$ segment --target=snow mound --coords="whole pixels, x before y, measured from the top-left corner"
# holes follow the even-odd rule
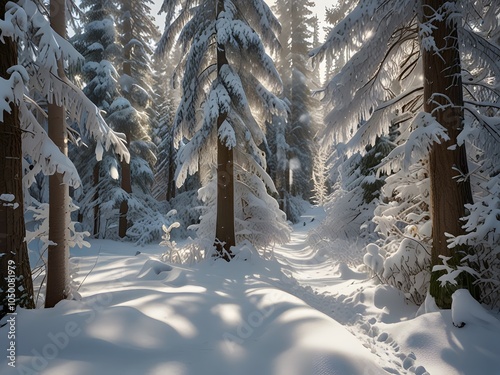
[[[153,280],[160,280],[165,278],[167,276],[163,273],[167,272],[172,271],[173,267],[169,265],[158,260],[152,259],[148,259],[138,274],[138,279]]]
[[[452,306],[451,310],[453,325],[456,327],[461,328],[468,324],[481,325],[487,328],[490,326],[500,328],[500,321],[483,308],[480,303],[473,298],[468,290],[464,289],[459,289],[452,294]]]

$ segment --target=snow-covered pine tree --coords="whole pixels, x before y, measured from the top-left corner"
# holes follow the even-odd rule
[[[343,19],[356,4],[356,0],[339,0],[336,4],[329,7],[325,7],[325,18],[324,20],[327,26],[324,27],[324,32],[328,37],[333,27]],[[327,54],[324,58],[325,61],[324,78],[323,82],[328,82],[335,73],[345,65],[345,55],[343,51],[338,51],[335,55]]]
[[[150,138],[150,112],[152,96],[151,82],[152,78],[151,56],[153,51],[151,47],[160,35],[150,14],[150,8],[151,0],[139,1],[119,0],[120,18],[118,25],[120,40],[123,50],[120,80],[121,92],[128,102],[121,100],[115,108],[116,112],[110,114],[108,118],[115,128],[119,128],[125,134],[132,152],[131,164],[121,162],[121,188],[129,195],[133,192],[133,184],[139,187],[139,195],[149,194],[153,181],[153,174],[152,169],[156,161],[152,144]],[[118,232],[120,237],[125,237],[131,220],[127,218],[129,209],[129,202],[126,198],[120,205],[119,225]],[[132,180],[132,174],[136,175],[135,184]]]
[[[166,27],[157,49],[159,55],[171,49],[178,37],[184,53],[177,69],[184,72],[182,83],[182,100],[174,120],[176,143],[187,141],[180,150],[178,156],[177,185],[181,185],[188,175],[201,171],[204,188],[201,192],[209,207],[198,228],[200,234],[207,234],[214,240],[218,256],[230,260],[233,256],[231,247],[247,237],[258,246],[286,240],[289,234],[289,229],[276,202],[267,195],[266,187],[274,191],[274,184],[265,171],[266,165],[264,154],[258,147],[265,139],[261,120],[269,119],[273,113],[284,113],[287,106],[270,91],[281,88],[281,81],[271,59],[266,53],[263,42],[273,51],[279,46],[275,33],[279,28],[279,23],[263,0],[245,0],[193,1],[179,0],[164,2],[161,10],[166,13]]]
[[[326,43],[312,52],[313,56],[321,58],[328,56],[334,59],[338,55],[347,57],[347,63],[324,89],[325,99],[333,109],[326,118],[328,128],[325,134],[325,141],[331,144],[347,140],[350,152],[360,151],[365,145],[373,142],[377,135],[387,133],[392,119],[399,123],[401,135],[397,146],[388,157],[388,170],[407,169],[441,149],[450,162],[445,162],[448,176],[443,184],[447,197],[457,197],[448,209],[443,206],[436,191],[431,196],[431,211],[435,227],[433,231],[433,259],[439,259],[439,255],[458,254],[461,258],[460,248],[450,249],[444,233],[460,237],[463,233],[461,219],[466,213],[463,206],[471,199],[459,199],[462,192],[466,194],[471,175],[466,170],[463,145],[472,142],[475,147],[489,153],[491,149],[481,133],[498,134],[498,111],[490,98],[499,98],[493,86],[498,76],[498,60],[491,57],[498,53],[498,48],[491,38],[495,33],[488,34],[485,30],[494,30],[498,22],[498,9],[493,2],[485,1],[461,2],[446,1],[429,3],[414,0],[398,1],[369,1],[361,0],[351,11],[330,33]],[[438,301],[442,307],[449,305],[449,289],[436,287],[433,292],[436,297],[444,290]],[[454,100],[449,91],[462,88],[463,83],[466,101],[464,106],[458,97]],[[426,66],[439,67],[440,77],[432,78],[430,69],[422,67],[422,55]],[[488,101],[481,101],[476,92],[488,93]],[[453,112],[444,122],[441,115],[449,110]],[[489,222],[486,225],[494,232],[498,224]],[[436,180],[432,165],[429,169],[430,178]],[[434,59],[444,59],[444,63],[433,63]],[[363,126],[359,127],[360,120],[366,120]],[[459,48],[462,56],[460,68]],[[440,213],[450,213],[443,217]],[[468,283],[466,276],[462,281]],[[472,137],[474,131],[478,136]]]
[[[313,70],[308,64],[308,52],[313,46],[313,42],[316,18],[312,14],[311,9],[315,3],[309,1],[287,0],[277,0],[273,8],[283,29],[279,36],[280,43],[283,49],[279,50],[277,67],[284,84],[283,96],[289,101],[289,115],[286,121],[277,117],[276,132],[269,131],[271,136],[269,143],[272,158],[276,158],[283,154],[278,148],[286,149],[284,161],[277,160],[270,164],[279,169],[270,172],[275,178],[280,196],[280,205],[292,222],[297,222],[300,217],[301,210],[297,207],[292,198],[294,196],[309,200],[312,192],[312,140],[317,130],[317,126],[314,122],[315,118],[312,114],[317,108],[317,100],[311,96],[311,89],[313,85]],[[286,147],[280,146],[283,134]],[[279,130],[283,124],[285,129]],[[286,167],[282,168],[284,163]]]
[[[118,9],[112,1],[93,1],[83,0],[79,5],[84,11],[84,23],[80,25],[81,29],[71,40],[76,49],[84,56],[85,62],[82,68],[83,92],[95,105],[103,111],[103,116],[106,116],[113,101],[120,96],[118,84],[118,74],[113,63],[121,51],[116,40],[116,31],[114,21],[118,14]],[[112,153],[105,153],[102,160],[95,160],[92,156],[95,151],[96,143],[86,137],[81,137],[86,147],[74,147],[70,149],[73,159],[81,177],[82,185],[78,192],[78,202],[80,206],[80,219],[84,228],[89,230],[94,236],[102,238],[106,236],[106,228],[108,220],[112,220],[112,216],[108,213],[101,210],[101,203],[111,201],[117,188],[118,172],[118,163]],[[93,225],[88,225],[89,220]]]
[[[313,173],[312,171],[313,188],[312,192],[313,194],[312,199],[315,204],[323,206],[327,201],[329,185],[328,157],[328,151],[326,147],[317,146],[313,158]]]
[[[103,111],[105,118],[113,128],[128,135],[131,154],[131,164],[118,161],[112,153],[106,153],[101,163],[92,164],[84,154],[78,168],[84,176],[83,180],[84,186],[80,201],[83,210],[84,228],[94,227],[94,235],[101,237],[115,237],[121,218],[122,228],[121,235],[126,235],[140,244],[161,238],[163,224],[169,225],[170,221],[165,215],[170,207],[166,202],[159,204],[152,196],[151,189],[153,182],[152,168],[156,161],[154,146],[150,139],[151,125],[157,117],[154,111],[152,91],[151,45],[159,35],[149,15],[149,3],[137,4],[101,1],[103,2],[83,2],[86,18],[84,32],[74,37],[73,41],[86,59],[83,70],[84,90]],[[127,205],[127,216],[120,217],[118,211],[123,206]],[[130,26],[126,34],[123,29],[124,22]]]
[[[13,96],[12,88],[16,85],[14,81],[22,79],[16,70],[10,69],[18,63],[16,40],[14,35],[6,35],[2,26],[11,21],[6,8],[7,0],[1,0],[0,5],[0,57],[0,78],[2,90],[2,104],[0,108],[0,257],[0,265],[2,272],[0,279],[0,319],[10,312],[14,312],[17,307],[28,308],[34,308],[33,288],[31,270],[25,236],[24,206],[22,176],[22,135],[18,108]]]
[[[153,103],[157,116],[153,119],[152,128],[153,135],[152,140],[156,147],[157,151],[157,161],[155,167],[155,178],[152,189],[153,196],[158,200],[165,200],[169,201],[176,196],[175,179],[175,148],[173,142],[173,131],[172,127],[173,119],[175,115],[174,92],[168,84],[171,74],[168,70],[169,65],[162,62],[157,59],[154,62],[155,77],[157,77],[153,85],[154,100]]]
[[[24,178],[25,188],[29,187],[39,172],[49,175],[59,173],[62,178],[61,183],[76,187],[81,183],[74,166],[68,159],[48,137],[33,112],[45,114],[30,94],[47,103],[65,107],[68,120],[79,124],[79,131],[83,134],[91,134],[97,143],[96,156],[100,157],[103,151],[112,148],[127,160],[129,156],[122,138],[107,126],[96,107],[77,87],[64,76],[58,75],[58,69],[63,66],[69,69],[81,63],[82,58],[61,35],[57,34],[50,26],[45,14],[41,13],[45,8],[41,7],[29,0],[21,0],[16,3],[9,2],[6,6],[8,16],[1,27],[3,37],[14,37],[18,42],[20,64],[10,68],[17,73],[11,86],[12,92],[11,99],[19,106],[19,116],[23,133],[23,154],[30,165],[26,165]],[[66,290],[66,284],[54,292],[60,296],[62,290]],[[68,234],[69,230],[63,231]],[[62,275],[65,283],[66,278]]]

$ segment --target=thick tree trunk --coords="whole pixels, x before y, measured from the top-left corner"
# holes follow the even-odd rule
[[[123,200],[120,205],[119,222],[119,237],[124,238],[126,234],[128,226],[127,216],[129,207],[128,206],[128,200]],[[122,160],[121,165],[122,178],[121,179],[121,188],[129,194],[132,192],[131,181],[131,174],[130,163],[128,163],[124,160]],[[126,134],[127,142],[129,145],[129,136],[130,135]]]
[[[234,173],[233,150],[229,148],[217,137],[217,206],[216,225],[215,246],[218,256],[229,262],[233,256],[230,248],[235,245],[234,214]],[[217,43],[217,68],[219,73],[223,66],[228,64],[224,45]],[[220,113],[217,122],[217,129],[219,129],[227,118],[228,113]],[[217,7],[217,18],[224,10],[224,0],[218,0]]]
[[[69,295],[69,251],[67,239],[68,235],[69,213],[69,186],[63,182],[63,174],[56,173],[49,177],[49,241],[54,245],[48,245],[47,286],[45,307],[52,307]],[[48,105],[48,134],[51,139],[64,155],[68,155],[65,113],[65,108],[54,103]],[[50,0],[50,23],[55,32],[64,37],[66,36],[65,13],[65,0]],[[60,60],[58,72],[60,77],[64,79],[64,69]]]
[[[446,142],[434,143],[429,156],[429,168],[431,188],[431,196],[432,236],[433,241],[432,254],[432,265],[443,264],[439,256],[453,257],[457,263],[460,256],[457,249],[451,249],[447,247],[447,233],[455,236],[463,233],[461,218],[466,215],[464,204],[473,202],[469,180],[458,182],[457,178],[468,173],[467,160],[465,146],[456,146],[457,137],[462,129],[464,119],[460,56],[456,23],[445,17],[440,21],[431,22],[434,27],[433,37],[439,52],[422,49],[424,72],[424,110],[434,116],[441,125],[447,129],[450,140]],[[450,308],[452,289],[445,287],[441,287],[437,279],[441,274],[433,273],[430,291],[439,307]],[[436,11],[441,11],[443,6],[448,1],[442,0],[422,0],[423,23],[427,22],[434,17]]]
[[[10,104],[11,113],[3,112],[3,120],[0,124],[0,196],[5,194],[0,200],[0,310],[0,318],[9,313],[14,312],[17,306],[28,308],[34,308],[33,290],[31,271],[25,239],[24,205],[23,201],[21,132],[18,109],[15,105]],[[17,51],[16,44],[9,38],[5,38],[4,43],[0,42],[0,77],[8,79],[7,69],[17,64]],[[0,18],[5,19],[5,6],[8,0],[0,0]],[[12,201],[11,196],[15,197]]]
[[[119,216],[119,223],[118,234],[120,238],[125,238],[128,226],[127,216],[129,207],[128,206],[128,200],[123,200],[120,205]],[[121,188],[130,195],[132,193],[130,164],[123,160],[121,163],[121,171],[122,175],[121,182]],[[123,28],[125,36],[124,37],[124,44],[129,43],[132,38],[132,27],[130,17],[129,5],[126,2],[123,10],[125,14]],[[125,46],[124,51],[123,74],[130,76],[132,76],[131,61],[131,53],[130,46]],[[125,132],[127,143],[130,147],[130,135],[128,131]]]

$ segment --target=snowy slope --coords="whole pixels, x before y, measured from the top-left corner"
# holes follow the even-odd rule
[[[16,319],[16,368],[9,367],[6,355],[0,358],[0,374],[93,375],[154,375],[244,374],[253,375],[332,375],[425,374],[439,375],[468,374],[473,375],[500,374],[500,329],[492,325],[468,324],[462,329],[451,325],[451,311],[429,313],[414,319],[417,308],[406,304],[400,293],[387,286],[377,286],[362,273],[338,265],[328,254],[315,254],[306,244],[307,231],[320,221],[321,210],[315,208],[305,215],[304,222],[295,226],[291,242],[276,251],[276,260],[265,261],[254,256],[247,261],[223,262],[208,262],[191,267],[172,266],[159,261],[159,254],[164,250],[156,246],[138,248],[125,243],[95,240],[89,250],[73,249],[72,265],[80,299],[62,302],[51,310],[19,310]],[[0,350],[6,354],[7,325],[0,329]]]

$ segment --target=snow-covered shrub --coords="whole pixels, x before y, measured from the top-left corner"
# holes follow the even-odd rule
[[[459,264],[450,265],[447,258],[443,258],[443,264],[435,266],[435,270],[447,271],[439,279],[443,285],[448,283],[455,286],[460,279],[469,278],[473,279],[481,302],[493,309],[500,309],[500,188],[500,178],[498,174],[490,180],[486,180],[479,185],[486,185],[482,191],[483,195],[476,203],[465,205],[470,214],[464,219],[466,234],[455,237],[450,237],[448,246],[458,249],[464,248],[470,250],[466,253],[461,254]]]
[[[182,238],[186,238],[195,234],[196,233],[188,228],[192,225],[199,223],[202,202],[198,198],[198,192],[195,190],[190,190],[176,194],[176,196],[171,199],[170,203],[173,209],[177,210],[176,220],[181,225],[171,233],[172,237],[177,239]]]
[[[164,232],[163,228],[166,226],[170,226],[173,222],[176,211],[172,210],[166,213],[161,213],[170,206],[164,202],[156,202],[158,206],[154,210],[147,206],[143,206],[141,210],[136,209],[133,211],[135,215],[130,215],[128,218],[131,224],[127,230],[127,236],[138,245],[144,245],[161,239]],[[138,202],[134,199],[131,199],[129,202]],[[152,201],[154,199],[149,197]],[[131,207],[129,203],[129,208]]]
[[[430,280],[430,251],[416,239],[407,237],[401,242],[397,251],[386,258],[383,265],[384,270],[382,277],[387,283],[396,287],[405,293],[406,298],[419,305],[424,302]]]
[[[364,265],[368,268],[372,276],[376,276],[380,279],[381,274],[383,273],[384,267],[384,259],[381,253],[380,254],[380,249],[378,245],[371,243],[366,246],[366,253],[363,258]]]
[[[28,244],[33,240],[37,238],[40,239],[43,244],[40,255],[45,252],[50,244],[48,237],[49,235],[49,203],[40,203],[33,199],[32,198],[31,204],[27,209],[28,213],[32,213],[33,222],[27,230],[26,240]],[[69,234],[67,238],[69,247],[73,247],[78,246],[79,248],[86,247],[90,247],[90,244],[84,239],[91,234],[85,231],[82,232],[78,230],[77,225],[78,223],[74,221],[69,221],[67,227]],[[70,212],[76,212],[79,208],[75,204],[71,203],[69,207]]]
[[[456,268],[470,274],[475,279],[474,283],[478,289],[480,302],[488,306],[493,309],[500,310],[500,250],[499,246],[491,247],[479,245],[475,247],[473,253],[464,257],[461,265]]]
[[[254,246],[265,253],[269,247],[288,242],[291,230],[285,219],[285,214],[279,209],[277,201],[268,194],[263,180],[257,175],[237,170],[241,167],[236,167],[235,176],[235,225],[236,245],[246,240]],[[190,227],[196,230],[198,238],[211,238],[213,243],[215,230],[216,216],[216,182],[213,178],[209,183],[199,190],[199,199],[205,203],[199,223]]]
[[[329,178],[327,162],[328,156],[328,150],[326,147],[322,147],[318,146],[314,153],[313,160],[312,181],[313,179],[313,192],[312,201],[316,204],[320,205],[324,205],[327,201],[328,196],[329,192]]]
[[[426,161],[422,160],[410,166],[408,171],[401,170],[386,178],[386,185],[382,188],[383,198],[375,210],[373,221],[376,225],[376,231],[380,237],[378,243],[385,258],[381,280],[402,290],[408,299],[418,304],[422,304],[426,296],[430,274],[431,232],[431,225],[429,209],[429,180],[426,173]]]
[[[336,182],[325,206],[326,218],[316,229],[309,234],[309,241],[314,248],[320,249],[339,240],[354,240],[358,245],[365,246],[369,241],[374,241],[378,238],[374,233],[374,226],[371,222],[385,178],[385,175],[377,175],[376,167],[380,162],[390,151],[392,147],[386,137],[376,139],[375,147],[367,147],[365,154],[356,153],[348,158],[341,156],[334,162],[334,167],[338,172],[338,177]],[[342,155],[343,149],[340,144],[336,155]],[[362,255],[360,256],[358,265],[362,263]]]

